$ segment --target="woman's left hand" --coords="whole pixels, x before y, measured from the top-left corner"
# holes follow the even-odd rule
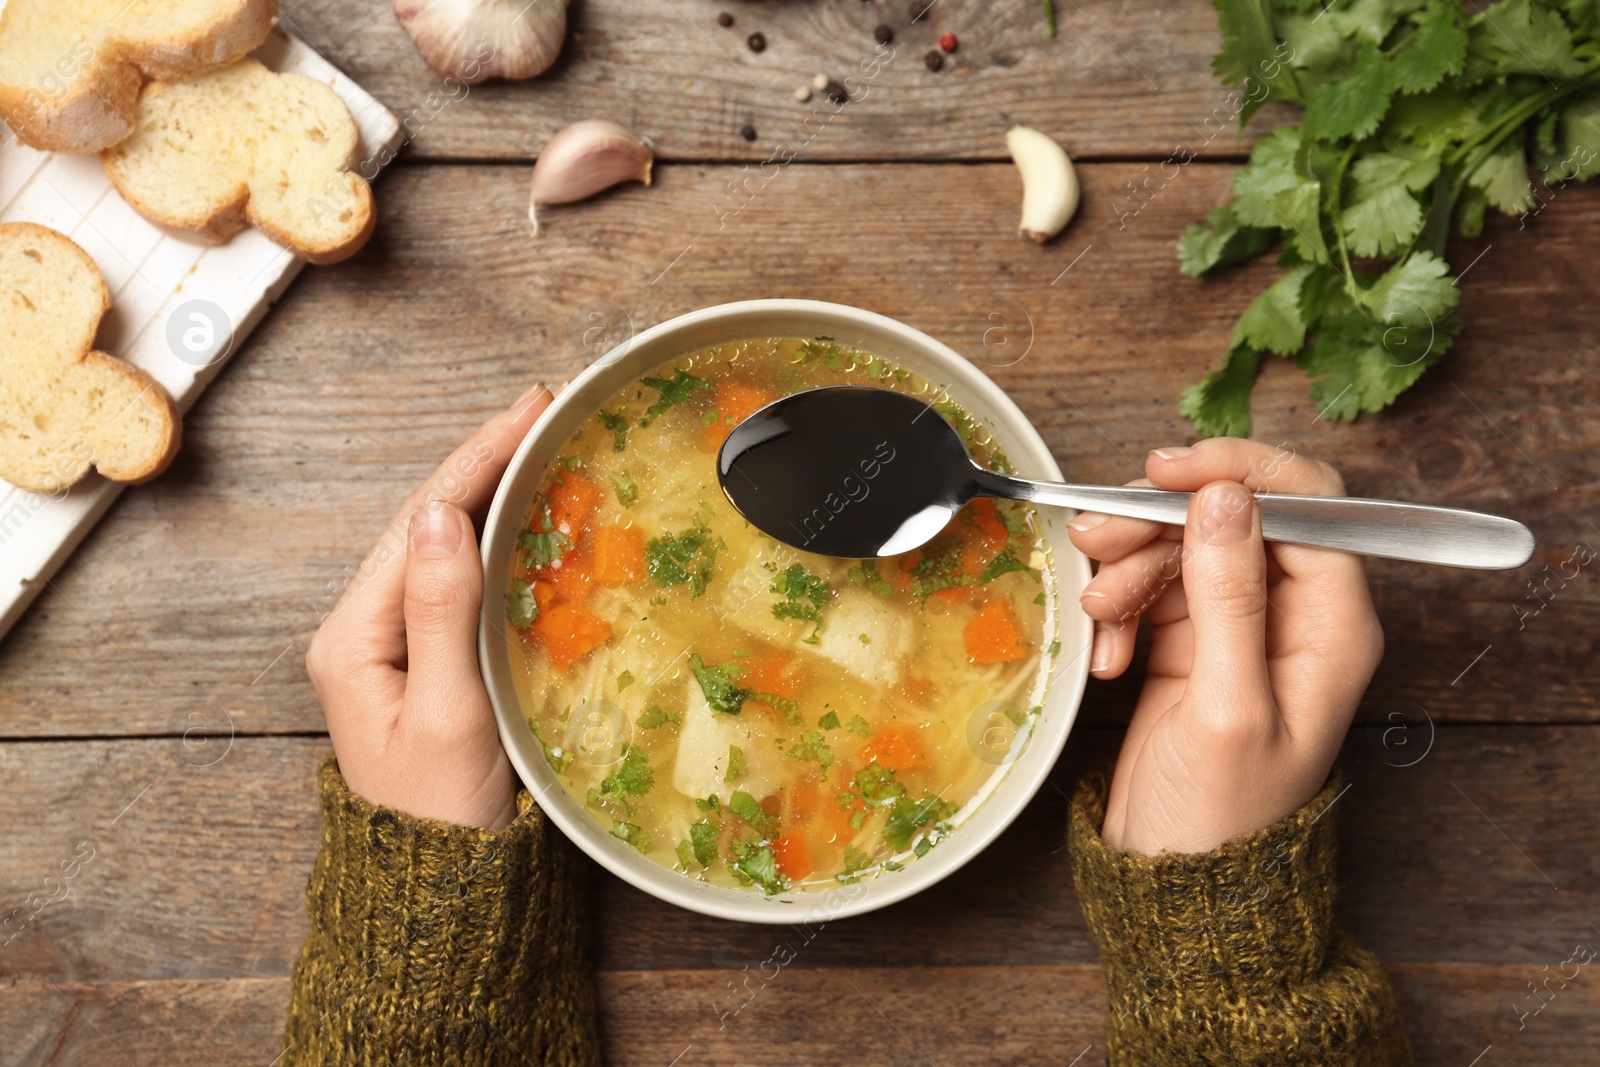
[[[492,418],[408,498],[311,642],[305,663],[323,706],[339,767],[350,789],[370,802],[420,817],[499,830],[515,817],[516,777],[500,744],[489,700],[478,669],[477,634],[484,582],[473,521],[482,519],[514,451],[554,397],[542,384],[527,392],[510,410]]]

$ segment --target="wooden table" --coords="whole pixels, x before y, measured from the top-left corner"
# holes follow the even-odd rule
[[[393,508],[457,441],[535,380],[566,380],[587,358],[570,325],[586,302],[606,300],[637,328],[722,300],[779,295],[842,301],[893,315],[965,349],[1019,402],[1075,477],[1119,482],[1135,476],[1145,450],[1190,436],[1174,398],[1222,354],[1235,316],[1274,271],[1263,263],[1201,282],[1177,274],[1173,239],[1225,193],[1242,155],[1208,62],[1218,40],[1210,5],[1068,0],[1052,41],[1032,0],[943,1],[915,28],[897,3],[590,0],[573,8],[571,39],[556,70],[532,84],[483,86],[451,101],[380,2],[288,0],[282,20],[407,119],[414,140],[378,190],[382,222],[370,247],[350,263],[306,272],[189,417],[184,450],[169,474],[125,496],[0,649],[0,904],[18,908],[78,851],[93,858],[0,952],[0,1064],[261,1064],[276,1055],[318,826],[312,767],[328,742],[301,663],[310,635]],[[1463,340],[1394,410],[1351,426],[1318,419],[1296,368],[1275,362],[1256,391],[1257,436],[1340,464],[1353,492],[1474,506],[1520,515],[1539,533],[1539,558],[1520,572],[1482,575],[1376,562],[1370,569],[1390,647],[1342,759],[1352,787],[1340,803],[1342,917],[1388,964],[1424,1064],[1591,1063],[1600,1042],[1600,979],[1588,969],[1564,986],[1553,975],[1579,942],[1600,947],[1600,671],[1593,647],[1600,606],[1591,566],[1555,577],[1580,544],[1600,550],[1600,505],[1591,457],[1600,433],[1600,304],[1594,293],[1600,189],[1570,188],[1527,227],[1500,218],[1450,254],[1466,275]],[[1112,759],[1138,680],[1092,685],[1066,757],[1032,807],[979,862],[909,903],[830,927],[802,946],[792,931],[723,924],[672,909],[595,870],[592,879],[608,1064],[1094,1064],[1104,1057],[1101,975],[1070,885],[1061,834],[1075,777]],[[593,115],[629,122],[659,147],[656,181],[550,214],[536,239],[525,218],[530,158],[557,127]],[[1084,207],[1069,232],[1042,248],[1014,236],[1020,185],[1002,147],[1012,121],[1055,133],[1079,161]],[[896,55],[841,114],[803,134],[792,90],[820,70],[841,78],[870,53],[879,20],[897,28]],[[768,957],[781,939],[800,956],[721,1026],[730,981]],[[1000,351],[982,346],[991,312],[1031,320],[1033,334]],[[946,29],[962,39],[942,73],[927,72],[921,56]],[[798,150],[790,166],[761,166],[780,142]],[[758,29],[770,44],[757,56],[743,42]]]

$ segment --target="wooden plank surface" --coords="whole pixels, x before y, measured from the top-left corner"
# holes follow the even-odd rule
[[[422,159],[532,159],[552,133],[574,120],[602,117],[624,122],[652,140],[662,159],[759,162],[784,149],[808,161],[1004,159],[1003,131],[1014,122],[1038,126],[1060,138],[1075,158],[1168,157],[1183,149],[1206,158],[1235,154],[1238,105],[1209,70],[1219,39],[1214,11],[1204,0],[1138,5],[1118,0],[1077,0],[1059,5],[1059,35],[1049,39],[1036,0],[941,0],[913,27],[906,0],[846,4],[829,0],[747,3],[736,0],[675,0],[658,4],[589,0],[569,7],[569,38],[556,68],[538,80],[464,87],[431,73],[400,26],[381,5],[353,18],[348,0],[284,0],[281,21],[396,110],[413,134],[410,155]],[[820,94],[802,105],[791,94],[820,71],[848,85],[855,102],[830,110]],[[922,57],[946,31],[957,33],[961,45],[937,75],[927,70]],[[879,53],[872,31],[882,21],[897,34],[891,46]],[[1266,130],[1286,113],[1273,106],[1253,121],[1252,130]],[[764,33],[768,47],[757,55],[745,43],[755,30]],[[722,10],[736,17],[731,29],[715,23]],[[748,143],[738,132],[748,123],[758,134]]]
[[[599,294],[636,329],[707,304],[759,295],[804,296],[852,303],[897,316],[955,345],[994,377],[1035,422],[1067,472],[1086,481],[1134,478],[1146,449],[1190,438],[1174,400],[1224,350],[1234,318],[1273,273],[1268,263],[1199,282],[1177,274],[1170,245],[1181,228],[1227,191],[1233,167],[1192,163],[1132,218],[1124,187],[1139,174],[1131,163],[1084,166],[1084,213],[1062,238],[1040,249],[1013,236],[1017,182],[1009,164],[788,167],[720,229],[713,206],[726,203],[731,167],[663,166],[656,188],[626,187],[591,204],[552,212],[537,240],[525,222],[525,167],[402,167],[384,179],[378,236],[359,258],[337,269],[308,272],[190,416],[184,452],[163,478],[124,497],[109,528],[94,535],[0,648],[0,737],[314,731],[323,725],[300,662],[310,634],[399,501],[474,425],[535,380],[564,381],[596,356],[574,340],[573,317]],[[1529,521],[1541,539],[1538,560],[1518,572],[1484,574],[1379,562],[1370,568],[1390,647],[1363,714],[1449,721],[1595,721],[1600,717],[1599,596],[1588,567],[1553,577],[1581,542],[1600,549],[1593,413],[1600,404],[1600,304],[1572,298],[1573,278],[1586,277],[1600,215],[1600,189],[1565,190],[1524,233],[1504,218],[1454,253],[1463,264],[1482,253],[1465,280],[1465,333],[1455,350],[1388,414],[1347,426],[1318,419],[1295,367],[1273,364],[1257,390],[1258,436],[1340,464],[1354,493],[1498,509]],[[1090,687],[1087,721],[1119,722],[1132,702],[1133,683]],[[992,313],[1023,326],[985,348]]]
[[[48,878],[74,855],[90,855],[58,895],[0,946],[0,1018],[7,1019],[0,1065],[112,1062],[106,1041],[140,1064],[266,1062],[285,1010],[286,979],[305,931],[302,890],[318,833],[311,778],[324,738],[243,738],[208,748],[177,739],[12,743],[0,746],[0,898],[9,910],[56,889]],[[1062,842],[1067,800],[1078,774],[1113,757],[1117,730],[1083,729],[1049,784],[1009,832],[979,860],[934,889],[872,917],[820,927],[788,966],[737,1014],[727,988],[801,932],[717,922],[663,905],[593,868],[594,944],[612,1064],[664,1064],[692,1043],[701,1064],[911,1062],[917,1058],[864,1002],[869,998],[940,1063],[1041,1063],[1038,1050],[1101,1046],[1103,1003],[1098,967],[1071,888]],[[1428,754],[1412,767],[1392,767],[1357,734],[1341,757],[1352,788],[1339,802],[1343,920],[1393,971],[1424,1063],[1464,1064],[1493,1042],[1495,1064],[1542,1063],[1600,1042],[1600,989],[1585,973],[1519,1029],[1516,1006],[1581,943],[1600,944],[1600,857],[1570,834],[1600,807],[1600,726],[1444,726]]]
[[[678,1056],[685,1067],[815,1064],[821,1067],[872,1065],[1034,1067],[1083,1055],[1078,1064],[1103,1062],[1103,987],[1099,968],[1088,964],[1032,967],[965,967],[934,970],[796,967],[783,971],[726,1020],[727,970],[609,971],[597,976],[606,1060],[609,1067],[659,1067]],[[280,1041],[288,978],[104,982],[20,982],[0,989],[0,1010],[19,1023],[15,1044],[0,1052],[0,1067],[76,1067],[128,1061],[143,1067],[215,1067],[219,1064],[263,1064]],[[1494,1064],[1500,1067],[1587,1062],[1600,1021],[1600,995],[1594,982],[1574,983],[1548,1000],[1546,1009],[1520,1029],[1506,992],[1525,980],[1522,967],[1469,964],[1403,964],[1390,970],[1420,1065]]]

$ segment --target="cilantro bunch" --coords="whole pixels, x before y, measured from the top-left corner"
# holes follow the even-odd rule
[[[1302,105],[1301,121],[1262,138],[1232,185],[1233,197],[1186,230],[1177,246],[1182,271],[1193,277],[1277,247],[1284,272],[1239,317],[1224,364],[1184,392],[1179,409],[1205,435],[1249,435],[1250,393],[1261,360],[1269,354],[1294,359],[1311,380],[1310,396],[1324,417],[1347,420],[1388,406],[1446,352],[1459,330],[1457,281],[1444,257],[1448,234],[1479,235],[1487,208],[1526,218],[1544,204],[1528,177],[1531,159],[1545,190],[1600,172],[1600,0],[1502,0],[1474,14],[1453,0],[1261,0],[1215,0],[1224,42],[1212,68],[1221,78],[1245,85],[1241,124],[1268,99]]]

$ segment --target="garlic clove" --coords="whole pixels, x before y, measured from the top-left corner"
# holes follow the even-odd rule
[[[1080,186],[1073,164],[1062,147],[1047,135],[1028,127],[1014,126],[1006,134],[1007,148],[1021,175],[1024,189],[1020,233],[1038,243],[1043,243],[1063,230],[1079,206]]]
[[[584,120],[572,124],[557,132],[538,154],[531,181],[529,217],[537,234],[539,224],[537,212],[540,205],[569,203],[585,199],[620,182],[636,180],[648,186],[652,180],[653,154],[644,140],[623,126],[608,120]]]
[[[439,75],[473,85],[494,77],[517,80],[532,78],[548,69],[559,55],[566,33],[568,0],[392,0],[396,18],[410,36],[424,62]]]

